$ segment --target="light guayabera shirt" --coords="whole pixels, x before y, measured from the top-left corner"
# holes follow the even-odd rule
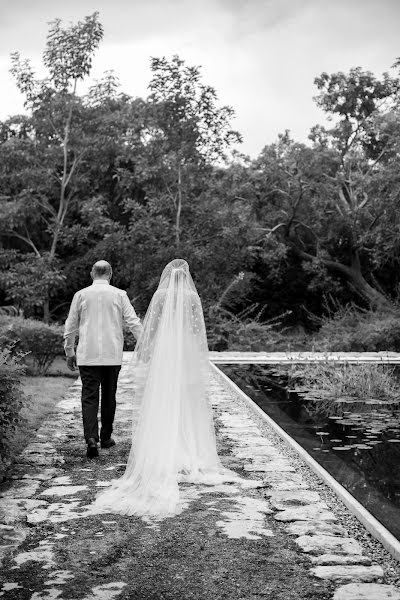
[[[77,292],[74,296],[65,325],[64,339],[65,339],[64,347],[67,357],[75,356],[74,347],[76,336],[80,335],[76,354],[78,366],[121,365],[123,354],[123,323],[124,321],[137,340],[144,329],[125,291],[119,289],[111,285],[104,279],[95,279],[92,285]]]

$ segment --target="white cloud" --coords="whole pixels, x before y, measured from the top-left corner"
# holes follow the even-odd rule
[[[32,58],[35,65],[40,66],[40,54],[44,47],[48,21],[58,16],[65,21],[76,21],[98,9],[105,29],[104,40],[95,58],[92,75],[97,79],[105,70],[114,69],[127,94],[145,96],[150,78],[150,57],[178,54],[189,64],[202,65],[203,80],[216,88],[221,102],[233,106],[238,116],[234,125],[244,136],[243,151],[255,155],[280,132],[289,127],[296,139],[305,140],[312,125],[323,120],[323,116],[312,100],[315,90],[312,80],[323,71],[346,70],[359,65],[379,75],[391,65],[399,53],[397,25],[400,17],[400,4],[395,0],[238,0],[150,0],[140,2],[136,0],[71,0],[67,3],[59,0],[14,0],[2,18],[0,10],[0,119],[19,111],[22,106],[22,100],[9,73],[9,52],[15,49]]]

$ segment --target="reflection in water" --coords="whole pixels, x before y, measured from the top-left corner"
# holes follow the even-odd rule
[[[219,367],[271,417],[300,444],[333,476],[400,540],[400,401],[388,403],[380,399],[367,398],[363,400],[350,397],[334,398],[325,390],[319,394],[314,389],[311,393],[303,388],[294,387],[285,369],[260,365],[226,365]]]

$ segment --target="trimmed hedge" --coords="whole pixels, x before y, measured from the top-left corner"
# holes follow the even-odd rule
[[[48,325],[40,321],[18,317],[8,317],[0,316],[0,338],[2,345],[6,345],[13,348],[13,352],[18,352],[27,355],[28,360],[32,359],[34,373],[40,375],[45,374],[58,355],[64,355],[63,346],[63,327],[54,325]]]

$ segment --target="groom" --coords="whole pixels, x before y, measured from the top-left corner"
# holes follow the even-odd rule
[[[125,321],[137,340],[143,329],[139,318],[129,300],[126,292],[110,285],[112,270],[108,262],[101,260],[94,264],[91,271],[92,285],[79,291],[74,295],[65,325],[64,344],[68,368],[73,371],[78,366],[82,382],[82,410],[84,434],[87,445],[87,457],[92,458],[98,456],[98,421],[99,391],[101,387],[101,419],[100,442],[102,448],[109,448],[116,443],[111,437],[116,406],[116,395],[118,375],[121,368],[123,352],[123,322]],[[74,347],[77,334],[79,338],[76,355]]]

